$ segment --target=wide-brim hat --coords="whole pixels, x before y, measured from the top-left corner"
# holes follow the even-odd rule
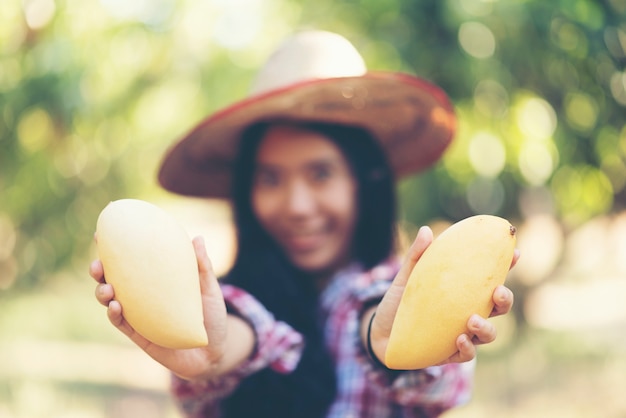
[[[361,56],[351,43],[339,35],[323,31],[306,31],[298,33],[281,44],[261,70],[248,97],[208,116],[169,149],[164,158],[158,176],[160,182],[165,189],[183,195],[222,198],[230,198],[232,170],[238,151],[241,133],[252,123],[268,120],[315,121],[358,126],[367,129],[379,143],[385,153],[396,178],[424,170],[438,160],[454,136],[456,120],[453,108],[446,94],[438,87],[428,81],[410,74],[391,72],[368,72]]]

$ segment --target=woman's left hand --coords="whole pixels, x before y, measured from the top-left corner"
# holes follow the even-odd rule
[[[409,249],[406,259],[380,304],[376,307],[376,316],[373,321],[370,335],[373,351],[379,359],[383,359],[391,331],[392,325],[407,282],[413,268],[426,249],[433,242],[433,233],[429,227],[423,226],[419,231],[413,243]],[[497,333],[495,326],[485,318],[475,314],[468,319],[468,329],[473,334],[472,338],[465,334],[458,336],[456,342],[458,351],[441,364],[454,362],[456,363],[470,361],[476,356],[476,345],[490,343],[495,340]],[[489,317],[493,317],[505,314],[511,310],[514,299],[512,291],[504,286],[498,286],[493,293],[494,307]],[[516,248],[510,267],[514,266],[519,258],[519,252]],[[363,324],[367,324],[373,310],[365,315]]]
[[[462,334],[457,338],[456,343],[458,351],[443,363],[458,362],[465,362],[473,359],[476,355],[476,345],[491,343],[496,339],[497,333],[496,327],[491,322],[477,314],[473,314],[469,319],[467,325],[469,330],[474,336],[470,339],[468,335]],[[489,317],[499,316],[508,313],[512,307],[514,298],[511,290],[506,287],[501,285],[496,288],[493,294],[494,307]],[[516,250],[512,265],[513,266],[520,254]]]

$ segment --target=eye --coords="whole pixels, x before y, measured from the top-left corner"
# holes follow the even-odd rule
[[[316,182],[323,182],[327,180],[332,177],[333,172],[332,168],[328,165],[317,165],[311,169],[311,178]]]
[[[274,171],[265,169],[261,169],[255,173],[254,182],[256,186],[263,187],[275,187],[280,184],[280,176]]]

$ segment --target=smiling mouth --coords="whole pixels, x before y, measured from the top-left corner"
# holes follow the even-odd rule
[[[305,233],[301,233],[291,234],[286,236],[286,242],[289,248],[296,251],[302,252],[311,251],[316,249],[320,246],[325,234],[321,231],[315,231],[317,232]]]

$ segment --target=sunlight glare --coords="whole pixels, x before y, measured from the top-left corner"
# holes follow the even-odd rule
[[[459,42],[464,51],[470,55],[476,58],[482,59],[492,57],[496,48],[496,40],[494,35],[490,29],[484,24],[477,22],[467,22],[460,25],[458,36]]]
[[[556,113],[552,106],[544,99],[535,97],[531,97],[523,100],[517,107],[517,124],[519,128],[524,134],[536,139],[550,139],[556,129],[557,123],[557,118]]]
[[[55,14],[56,10],[56,5],[54,0],[28,0],[24,2],[23,9],[26,22],[29,27],[36,30],[45,27],[51,21]]]
[[[501,140],[496,136],[487,132],[479,132],[471,138],[468,151],[470,161],[474,170],[482,176],[490,178],[497,177],[504,168],[506,160],[506,152]]]

